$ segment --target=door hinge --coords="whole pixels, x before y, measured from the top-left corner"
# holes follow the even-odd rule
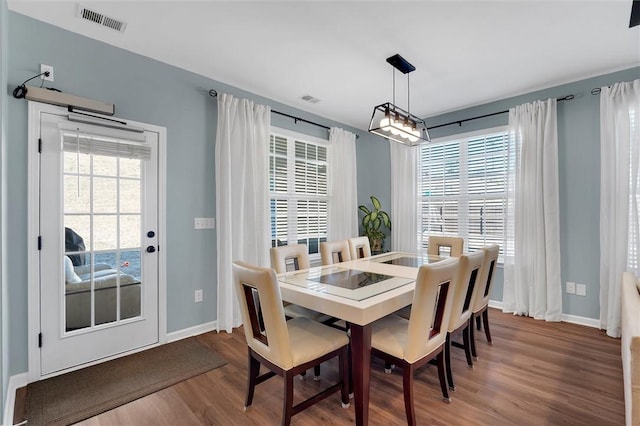
[[[38,347],[41,348],[42,346],[42,333],[39,333],[38,336]]]
[[[38,236],[37,247],[38,245],[38,250],[41,250],[42,248],[42,237],[40,236]]]
[[[41,153],[42,151],[42,140],[40,137],[38,140],[38,153]]]

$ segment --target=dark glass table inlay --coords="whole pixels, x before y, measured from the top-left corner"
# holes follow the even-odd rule
[[[411,267],[418,267],[424,264],[430,264],[429,259],[424,257],[400,257],[396,258],[382,262],[383,263]]]
[[[360,271],[356,270],[343,270],[345,271],[336,272],[315,277],[309,278],[310,280],[333,286],[349,289],[357,289],[393,278],[393,277],[386,275]]]

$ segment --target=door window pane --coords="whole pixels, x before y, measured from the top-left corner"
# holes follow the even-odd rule
[[[117,249],[117,216],[113,215],[94,215],[93,218],[94,226],[93,230],[94,232],[93,237],[94,241],[93,250],[112,250]]]
[[[93,213],[117,213],[117,178],[108,178],[94,177],[93,180],[94,187],[93,194]]]
[[[141,209],[141,184],[140,180],[122,179],[119,180],[120,190],[120,213],[140,213]]]

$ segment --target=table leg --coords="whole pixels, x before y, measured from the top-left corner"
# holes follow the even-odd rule
[[[363,326],[351,323],[351,341],[352,363],[352,373],[354,389],[355,410],[356,418],[356,425],[361,426],[368,425],[368,415],[369,403],[370,381],[371,355],[371,325],[369,324]]]

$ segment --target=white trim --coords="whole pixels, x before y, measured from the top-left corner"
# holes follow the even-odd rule
[[[585,326],[590,327],[601,329],[599,319],[585,317],[568,314],[562,314],[561,318],[561,322],[563,322]],[[499,301],[489,300],[489,307],[498,309],[503,310],[503,302]]]
[[[305,142],[309,142],[318,144],[326,146],[330,145],[327,135],[327,139],[323,139],[318,137],[309,135],[286,129],[274,126],[270,126],[270,134],[296,139]]]
[[[600,320],[598,319],[591,318],[573,315],[567,314],[562,314],[561,319],[562,322],[570,323],[585,326],[601,329],[600,324]]]
[[[28,383],[35,382],[45,377],[41,375],[40,351],[38,345],[38,337],[41,321],[40,317],[39,260],[39,255],[37,247],[37,236],[40,235],[38,214],[40,210],[39,199],[39,168],[38,141],[40,137],[40,113],[47,113],[63,117],[69,114],[65,108],[52,105],[28,101],[28,136],[27,145],[28,151],[27,168],[28,176],[27,245],[28,317],[28,334],[27,338],[28,360],[28,368],[27,377]],[[158,344],[148,346],[83,365],[82,367],[95,364],[153,347],[167,342],[167,322],[166,241],[166,196],[167,128],[159,126],[127,120],[123,120],[130,124],[158,134],[158,244],[160,248],[159,252],[158,289]],[[64,372],[72,371],[78,368],[72,368]]]
[[[217,330],[217,321],[213,321],[211,322],[205,323],[173,332],[167,334],[167,343],[176,341],[193,336],[203,334],[208,332]]]
[[[27,373],[23,373],[14,375],[9,378],[6,399],[4,406],[4,415],[3,424],[7,426],[13,425],[14,410],[15,402],[15,397],[17,389],[25,386],[28,384]]]
[[[488,136],[494,134],[504,133],[507,132],[508,126],[499,126],[491,128],[462,133],[459,133],[439,138],[433,139],[429,145],[433,145],[447,142],[466,139],[473,138],[477,136]]]

